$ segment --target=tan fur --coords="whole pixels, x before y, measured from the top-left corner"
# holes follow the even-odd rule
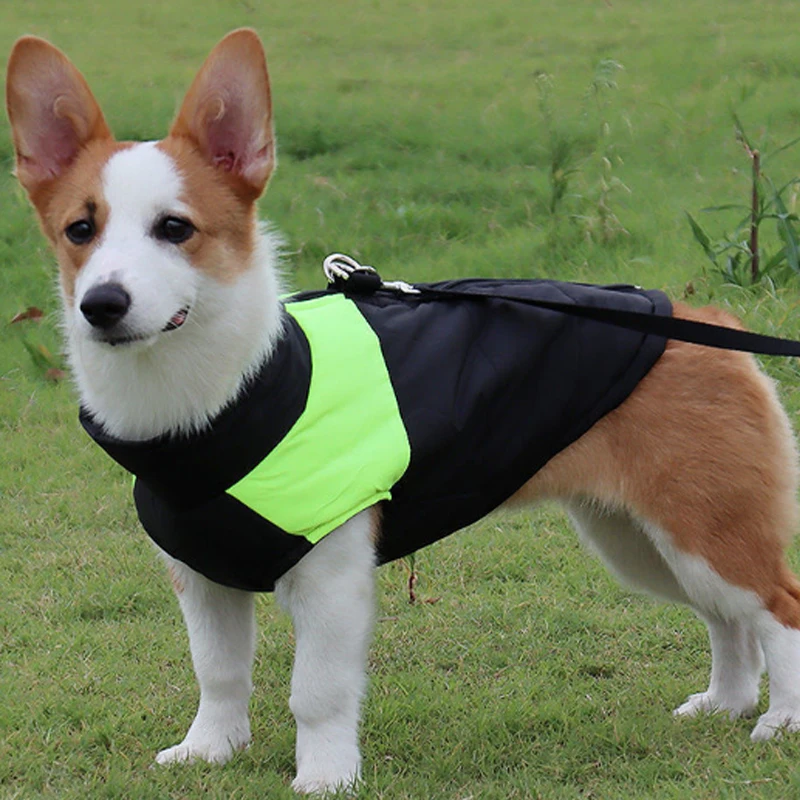
[[[577,441],[555,457],[510,500],[512,504],[544,498],[587,498],[612,507],[623,507],[667,531],[681,550],[702,557],[725,581],[756,592],[781,622],[800,628],[800,586],[784,563],[784,552],[798,522],[794,498],[799,474],[790,426],[768,379],[759,371],[752,357],[670,340],[664,354],[628,399]],[[675,316],[740,327],[737,321],[717,309],[694,310],[678,304]]]
[[[195,144],[187,139],[170,136],[158,144],[159,148],[172,158],[181,176],[186,192],[180,199],[190,208],[189,219],[198,231],[182,246],[196,266],[223,282],[232,280],[250,267],[257,234],[256,204],[240,192],[233,191],[229,183],[219,180],[219,172],[199,152]]]
[[[189,140],[170,137],[157,144],[159,148],[173,159],[185,186],[185,194],[181,199],[190,209],[189,218],[198,231],[183,247],[198,268],[208,272],[221,281],[231,280],[249,268],[257,234],[256,205],[218,180],[218,171],[208,164]],[[32,198],[43,231],[53,246],[61,266],[61,282],[67,297],[72,299],[74,282],[80,269],[92,254],[102,238],[102,233],[108,217],[108,208],[102,190],[101,180],[103,167],[114,154],[132,146],[133,142],[117,142],[112,139],[101,139],[88,143],[59,181],[52,181],[39,188]],[[99,235],[88,245],[75,246],[62,234],[69,224],[83,218],[93,218]]]
[[[176,595],[181,596],[185,590],[185,585],[179,573],[178,569],[174,563],[168,563],[168,575]]]
[[[371,534],[371,540],[375,547],[377,548],[379,542],[382,522],[382,505],[375,505],[369,509],[370,530]]]
[[[40,188],[32,198],[43,231],[52,244],[60,266],[60,281],[66,297],[71,301],[74,293],[74,284],[80,270],[95,250],[102,238],[102,233],[107,222],[109,210],[102,191],[101,172],[106,163],[114,154],[131,146],[131,143],[121,143],[108,138],[89,142],[80,153],[61,179]],[[90,219],[94,221],[98,234],[90,245],[73,245],[64,234],[65,229],[72,223],[81,219]]]

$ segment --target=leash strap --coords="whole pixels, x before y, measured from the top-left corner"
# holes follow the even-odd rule
[[[323,264],[323,270],[328,280],[337,290],[350,295],[371,294],[380,290],[390,291],[419,299],[467,300],[479,302],[485,299],[499,299],[537,307],[620,327],[633,331],[715,348],[786,357],[800,356],[800,342],[707,323],[668,316],[616,309],[601,308],[582,304],[542,300],[495,293],[464,292],[413,285],[400,281],[384,281],[373,267],[360,264],[349,256],[337,253],[327,257]]]

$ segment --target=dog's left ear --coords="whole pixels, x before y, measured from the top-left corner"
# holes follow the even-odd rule
[[[230,174],[245,196],[254,199],[262,193],[275,166],[275,152],[270,89],[265,55],[258,35],[252,29],[239,29],[225,36],[210,53],[188,91],[170,131],[170,136],[189,139],[214,166]]]

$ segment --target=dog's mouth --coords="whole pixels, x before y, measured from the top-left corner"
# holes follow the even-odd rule
[[[188,317],[191,308],[187,305],[182,308],[173,315],[164,327],[161,332],[167,332],[175,330],[183,325]]]
[[[115,335],[108,333],[103,336],[102,341],[112,346],[119,346],[154,340],[158,334],[149,334]],[[187,305],[178,310],[168,321],[158,333],[164,333],[173,331],[183,326],[188,318],[190,311],[190,306]]]

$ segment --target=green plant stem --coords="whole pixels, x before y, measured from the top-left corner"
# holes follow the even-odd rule
[[[759,217],[759,193],[760,171],[760,153],[757,149],[750,152],[753,166],[752,171],[751,217],[749,247],[751,255],[751,278],[754,283],[758,280],[760,269],[759,244],[758,239]]]

